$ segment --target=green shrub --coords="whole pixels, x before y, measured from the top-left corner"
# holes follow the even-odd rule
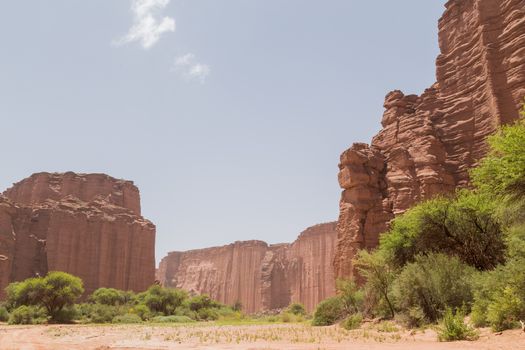
[[[127,314],[127,307],[109,305],[99,304],[81,304],[77,306],[78,312],[82,322],[87,323],[94,323],[98,324],[105,323],[111,323],[115,317]]]
[[[47,322],[46,312],[43,308],[35,306],[30,306],[22,305],[11,312],[8,323],[11,324],[28,324],[26,325],[35,324],[43,324]]]
[[[46,309],[47,314],[52,322],[58,322],[60,318],[64,316],[61,309],[73,305],[84,291],[82,279],[63,272],[49,272],[45,277],[31,278],[21,282],[12,283],[6,288],[8,304],[13,308],[32,305],[36,306],[40,306]]]
[[[338,320],[342,318],[344,315],[343,303],[340,297],[333,297],[325,300],[320,303],[317,307],[314,313],[312,324],[314,326],[327,326],[335,324]]]
[[[468,325],[464,322],[464,313],[458,310],[455,315],[452,310],[453,309],[447,308],[440,326],[438,330],[438,337],[439,341],[446,342],[453,341],[466,340],[471,341],[475,340],[479,338],[479,333],[474,329]]]
[[[90,297],[91,302],[107,305],[123,305],[132,302],[134,296],[133,292],[119,290],[112,288],[100,288],[95,290]]]
[[[306,315],[306,311],[304,305],[300,303],[293,303],[289,305],[286,311],[291,314],[296,315]]]
[[[167,316],[169,315],[173,315],[178,307],[182,306],[183,302],[187,299],[187,294],[185,291],[177,289],[164,288],[158,285],[153,285],[155,286],[150,287],[146,292],[141,294],[138,299],[143,299],[143,302],[152,312],[161,313]]]
[[[404,267],[394,283],[393,294],[395,298],[397,307],[404,312],[417,309],[422,311],[427,321],[434,322],[442,317],[447,307],[458,308],[471,303],[472,299],[471,280],[475,270],[455,257],[439,254],[430,253],[429,255],[416,257],[414,262],[408,264]]]
[[[6,307],[2,306],[0,306],[0,322],[7,322],[9,318],[9,313]]]
[[[516,290],[510,287],[506,287],[503,291],[496,293],[492,302],[488,305],[487,312],[487,321],[495,331],[500,331],[516,327],[520,318],[524,316],[525,304],[523,300],[523,296],[519,294]]]
[[[196,321],[186,316],[158,316],[151,319],[151,322],[158,323],[189,323],[196,322]]]
[[[341,324],[342,327],[347,330],[351,330],[359,328],[361,326],[363,319],[363,317],[361,313],[358,313],[351,315],[344,320]]]
[[[418,328],[423,326],[428,323],[427,318],[423,310],[419,306],[415,306],[405,310],[398,314],[398,319],[402,324],[408,328]]]
[[[112,323],[129,324],[143,323],[142,322],[142,318],[135,314],[131,314],[127,313],[129,314],[115,316],[112,320]]]
[[[152,317],[152,313],[147,306],[142,304],[139,304],[134,306],[132,307],[134,308],[130,309],[130,312],[135,314],[139,316],[143,321],[147,321],[148,320]]]
[[[453,198],[443,197],[438,197],[417,205],[395,219],[389,232],[381,236],[380,248],[398,268],[414,260],[416,256],[433,252],[442,253],[459,257],[463,262],[480,270],[489,270],[504,262],[505,245],[501,225],[495,217],[497,202],[493,201],[490,196],[473,191],[461,190]]]
[[[197,311],[197,316],[199,320],[206,321],[211,321],[219,319],[219,314],[216,309],[210,308],[202,308]]]
[[[232,310],[235,311],[239,312],[242,311],[243,307],[243,305],[241,301],[237,300],[231,307]]]
[[[202,295],[198,295],[193,297],[188,300],[187,304],[190,310],[194,311],[198,311],[202,309],[220,308],[222,305],[211,299],[208,295],[204,294]]]
[[[365,290],[367,301],[377,314],[381,316],[395,318],[395,311],[393,302],[392,289],[396,275],[396,271],[389,260],[388,254],[381,250],[377,250],[372,253],[362,249],[358,254],[354,264],[361,276],[365,278],[366,282],[365,286]]]
[[[363,307],[364,295],[364,291],[360,289],[357,285],[354,280],[350,280],[338,279],[336,282],[337,293],[340,297],[343,303],[346,312],[349,314],[359,313]]]

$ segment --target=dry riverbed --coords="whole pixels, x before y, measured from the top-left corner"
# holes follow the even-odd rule
[[[505,332],[499,336],[483,328],[479,341],[473,342],[438,343],[435,331],[429,329],[415,332],[401,329],[393,324],[366,325],[362,329],[347,331],[336,326],[330,327],[312,327],[302,324],[240,325],[231,325],[223,326],[211,324],[197,324],[193,325],[116,325],[99,326],[87,325],[0,326],[0,350],[120,350],[183,349],[206,350],[210,349],[227,350],[339,350],[347,349],[365,350],[379,350],[383,349],[402,350],[408,349],[423,350],[458,349],[495,350],[511,349],[516,350],[525,349],[525,333],[518,330]]]

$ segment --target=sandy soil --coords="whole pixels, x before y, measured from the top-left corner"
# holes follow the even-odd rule
[[[439,343],[436,339],[436,333],[432,330],[413,332],[397,329],[381,329],[381,327],[370,327],[349,332],[337,327],[314,328],[304,325],[279,325],[220,326],[212,325],[178,326],[125,325],[121,326],[84,326],[80,325],[64,326],[14,326],[0,325],[0,350],[75,350],[79,349],[94,350],[125,350],[178,349],[207,350],[211,349],[226,350],[339,350],[347,349],[358,350],[403,350],[408,349],[421,350],[462,349],[493,350],[508,349],[518,350],[525,349],[525,333],[516,330],[505,332],[501,335],[495,335],[487,329],[481,330],[480,340],[472,342]]]

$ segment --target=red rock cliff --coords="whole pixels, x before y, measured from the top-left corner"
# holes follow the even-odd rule
[[[114,179],[106,175],[98,174],[58,174],[40,173],[16,184],[0,197],[0,298],[7,283],[38,275],[44,275],[49,271],[65,271],[83,278],[87,294],[100,287],[113,287],[118,289],[140,291],[144,290],[154,282],[155,266],[154,250],[155,238],[155,226],[140,216],[139,191],[131,182]]]
[[[525,95],[525,0],[450,0],[446,5],[446,10],[439,23],[439,41],[441,53],[437,59],[437,82],[420,96],[413,95],[405,96],[400,90],[387,94],[382,122],[383,129],[373,139],[371,145],[355,144],[341,155],[339,181],[343,191],[340,203],[337,250],[334,265],[337,276],[348,276],[352,274],[351,260],[358,249],[376,247],[381,233],[386,231],[391,220],[414,204],[439,193],[449,192],[468,184],[468,172],[486,153],[486,137],[494,132],[499,125],[518,119],[518,112]]]
[[[288,244],[269,245],[260,241],[238,242],[225,246],[182,252],[171,252],[161,261],[157,277],[164,286],[181,288],[201,294],[205,293],[225,304],[232,304],[238,301],[242,302],[244,311],[250,313],[283,308],[296,301],[304,304],[308,310],[313,310],[319,301],[335,294],[335,287],[332,263],[335,249],[336,233],[336,222],[314,226],[304,231],[294,243]]]

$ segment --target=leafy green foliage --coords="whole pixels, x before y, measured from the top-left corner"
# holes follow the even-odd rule
[[[312,326],[327,326],[335,324],[339,320],[344,316],[344,306],[342,301],[340,297],[334,297],[323,300],[317,307],[314,313],[313,317]]]
[[[351,330],[359,328],[361,326],[363,319],[363,317],[361,313],[357,313],[351,315],[344,320],[341,324],[342,327],[347,330]]]
[[[293,303],[289,305],[286,311],[291,314],[296,315],[302,315],[302,316],[306,315],[306,310],[303,304],[299,303]]]
[[[169,315],[173,315],[178,307],[182,306],[183,302],[187,299],[187,294],[185,291],[177,289],[164,288],[158,285],[154,285],[147,290],[142,296],[144,304],[149,308],[152,312],[161,313],[167,316]]]
[[[479,338],[479,333],[474,329],[470,326],[464,322],[465,314],[459,310],[454,314],[451,308],[447,308],[440,326],[438,330],[438,337],[439,341],[447,341],[445,342],[453,341],[466,340],[471,341],[475,340]]]
[[[51,272],[42,278],[31,278],[24,281],[10,284],[6,289],[8,304],[13,308],[26,305],[40,306],[46,309],[47,314],[52,322],[64,321],[65,314],[61,311],[67,306],[72,306],[84,291],[81,279],[72,275],[62,272]]]
[[[376,300],[378,310],[382,310],[382,304],[386,305],[389,316],[393,318],[395,315],[395,311],[392,299],[392,287],[395,277],[395,270],[389,262],[383,251],[378,250],[373,253],[370,253],[365,250],[359,252],[354,263],[362,277],[364,277],[366,281],[365,288],[369,298]]]
[[[34,306],[30,306],[22,305],[13,310],[10,314],[8,324],[43,324],[47,322],[46,312],[42,307]]]
[[[406,213],[395,219],[390,231],[381,238],[380,248],[396,266],[401,266],[414,260],[417,255],[432,252],[439,252],[459,257],[464,262],[481,270],[492,269],[500,263],[504,263],[505,244],[501,226],[494,216],[497,204],[487,196],[470,191],[460,191],[455,198],[438,197],[415,206]]]
[[[475,168],[472,172],[473,183],[481,190],[486,193],[501,194],[512,200],[518,200],[525,197],[525,120],[522,119],[510,126],[504,126],[496,135],[489,137],[489,142],[491,150],[489,154],[481,163],[479,167]]]
[[[90,300],[95,303],[107,305],[122,305],[130,303],[133,299],[134,295],[132,292],[128,292],[111,288],[100,288],[95,290],[91,296],[90,295]]]
[[[82,322],[87,323],[96,323],[100,324],[105,323],[111,323],[113,319],[117,316],[125,315],[128,311],[127,307],[101,304],[81,304],[77,306],[78,315]]]
[[[363,305],[364,295],[364,291],[360,289],[357,285],[354,280],[350,280],[338,279],[336,282],[337,293],[340,297],[343,303],[343,306],[347,314],[352,314],[357,313],[361,311]]]
[[[4,306],[0,306],[0,322],[7,322],[9,318],[9,313],[6,307]]]
[[[422,255],[416,257],[414,262],[408,264],[404,267],[395,281],[394,292],[397,307],[402,310],[421,310],[427,321],[434,322],[441,318],[447,307],[459,308],[465,303],[470,304],[472,300],[471,278],[475,270],[462,262],[456,257],[452,257],[442,254],[431,253],[426,256]]]

